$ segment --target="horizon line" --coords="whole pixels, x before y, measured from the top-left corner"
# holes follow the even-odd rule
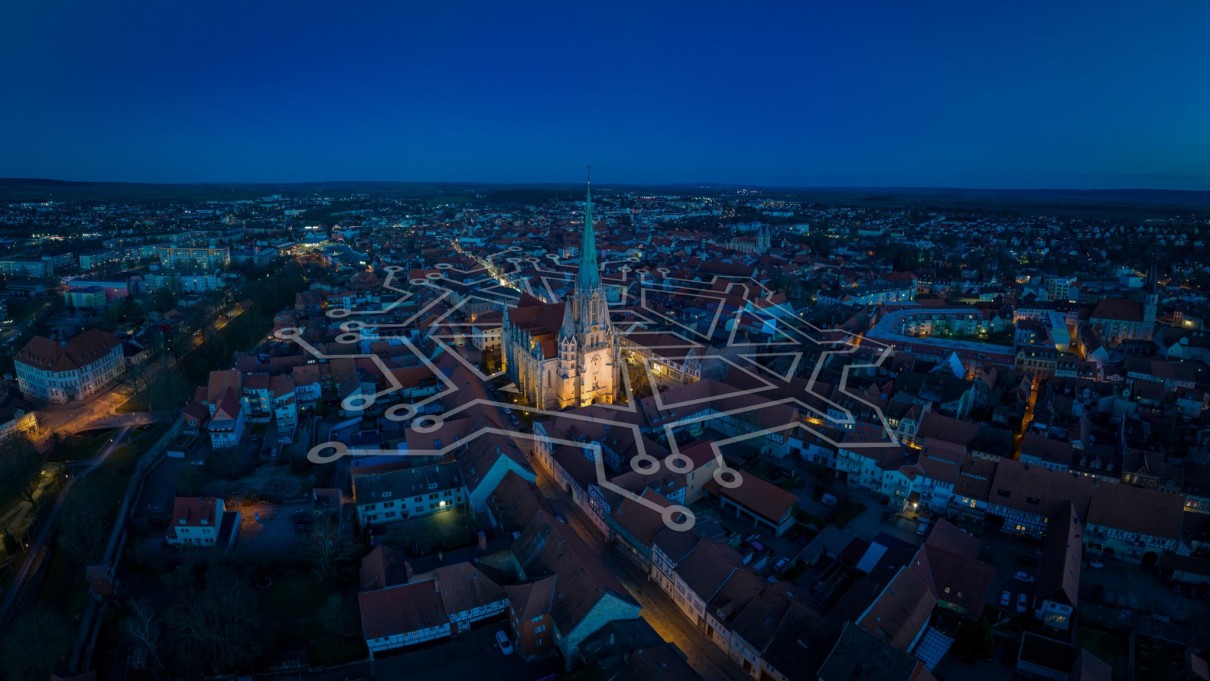
[[[777,190],[908,191],[926,191],[1061,192],[1158,192],[1196,194],[1210,194],[1210,188],[1197,189],[1137,186],[1113,187],[1030,186],[1024,187],[936,185],[870,185],[852,184],[824,185],[796,185],[706,181],[617,182],[604,184],[598,180],[598,187],[675,188],[691,188],[698,187]],[[567,181],[512,181],[341,179],[309,180],[211,180],[167,181],[70,179],[43,177],[0,176],[0,183],[53,183],[87,185],[134,185],[178,187],[225,186],[269,187],[278,186],[355,184],[436,185],[453,185],[499,187],[580,187],[582,183]]]

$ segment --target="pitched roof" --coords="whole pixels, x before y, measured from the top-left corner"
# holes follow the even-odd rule
[[[911,571],[929,586],[935,598],[962,609],[967,617],[978,620],[983,610],[987,594],[995,574],[995,567],[979,561],[980,545],[979,540],[961,530],[946,520],[942,519],[936,523],[925,542],[917,552],[910,566]]]
[[[110,333],[94,328],[81,333],[63,345],[42,336],[33,336],[14,357],[14,361],[42,370],[57,372],[77,370],[95,362],[120,345],[120,341]]]
[[[1182,538],[1181,531],[1184,513],[1184,500],[1182,496],[1148,489],[1118,484],[1101,485],[1093,493],[1087,516],[1087,523],[1133,533],[1178,540]]]
[[[538,511],[512,546],[512,550],[528,575],[557,575],[557,589],[551,610],[551,614],[560,632],[568,637],[600,601],[607,596],[632,604],[638,608],[618,578],[580,537],[566,525],[556,521],[544,511]]]
[[[752,474],[744,474],[742,484],[735,487],[725,487],[712,480],[706,484],[706,489],[713,494],[722,496],[774,523],[780,523],[785,516],[790,513],[797,502],[797,496]]]
[[[435,581],[430,580],[360,593],[358,598],[364,639],[371,640],[446,625],[450,622]]]
[[[1038,596],[1075,607],[1079,605],[1078,596],[1081,569],[1082,547],[1082,532],[1079,519],[1072,505],[1068,504],[1049,519],[1046,534],[1043,540],[1043,553],[1038,572],[1036,592]]]
[[[384,545],[380,545],[374,549],[362,559],[360,570],[360,586],[362,590],[368,590],[386,588],[407,582],[408,578],[405,556],[401,552]]]
[[[1090,315],[1090,319],[1108,319],[1139,322],[1143,321],[1144,315],[1144,308],[1143,303],[1139,301],[1107,298],[1098,303]]]
[[[552,608],[557,586],[557,575],[549,575],[531,582],[504,587],[512,609],[521,620],[531,620],[542,615],[550,613]]]
[[[209,374],[206,397],[205,401],[211,404],[217,404],[220,399],[228,393],[228,389],[232,388],[237,392],[241,389],[242,377],[237,369],[211,371]]]
[[[886,644],[852,623],[846,623],[838,640],[818,672],[818,681],[935,681],[935,677],[925,668],[923,663],[904,652]]]
[[[906,569],[901,569],[857,622],[860,627],[900,650],[906,650],[926,623],[937,601],[928,585],[913,572]]]
[[[506,599],[506,594],[503,588],[498,585],[472,564],[468,562],[461,562],[452,565],[436,568],[435,577],[446,612],[452,615],[462,613]]]

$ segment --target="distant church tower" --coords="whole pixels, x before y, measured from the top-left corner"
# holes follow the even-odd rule
[[[1157,270],[1156,263],[1152,262],[1144,289],[1145,292],[1143,309],[1144,313],[1144,322],[1154,324],[1156,320],[1157,311],[1159,299],[1158,287]]]

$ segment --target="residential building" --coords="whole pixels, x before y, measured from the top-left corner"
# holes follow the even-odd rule
[[[126,368],[120,341],[110,333],[97,329],[91,329],[62,344],[41,336],[34,336],[14,357],[19,388],[27,398],[57,403],[87,399],[101,392],[122,376]]]

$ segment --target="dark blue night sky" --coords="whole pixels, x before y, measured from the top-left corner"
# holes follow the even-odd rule
[[[964,0],[849,2],[383,2],[46,0],[2,3],[0,18],[0,176],[145,181],[457,180],[503,182],[578,181],[588,161],[602,183],[718,182],[800,186],[1135,187],[1210,189],[1210,1],[975,2]]]

